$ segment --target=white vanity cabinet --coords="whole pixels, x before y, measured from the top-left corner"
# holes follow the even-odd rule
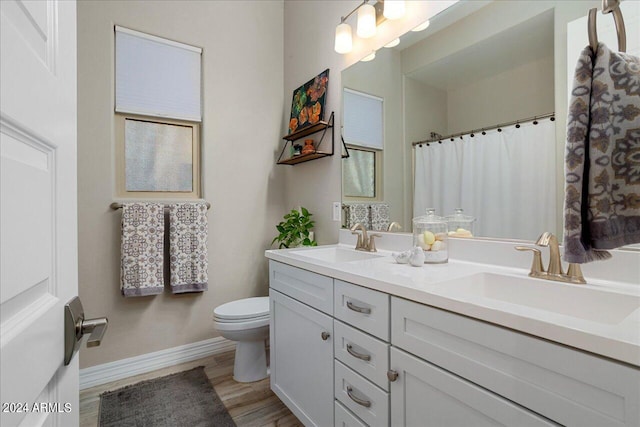
[[[332,426],[475,426],[546,426],[607,427],[640,426],[640,369],[496,325],[273,261],[270,265],[271,329],[271,388],[305,425]]]
[[[491,324],[425,305],[395,297],[391,297],[391,326],[392,344],[390,368],[398,372],[398,379],[391,384],[392,408],[392,425],[413,425],[408,417],[424,411],[425,420],[430,420],[426,412],[431,412],[436,418],[439,412],[447,418],[456,416],[449,412],[461,402],[480,417],[479,409],[494,408],[482,416],[489,416],[504,425],[544,425],[549,422],[537,416],[533,416],[533,412],[558,424],[577,427],[640,426],[640,373],[639,369]],[[429,411],[423,397],[428,395],[432,399],[440,398],[440,403]],[[528,415],[513,409],[514,403],[531,411]],[[448,425],[435,420],[422,425]]]
[[[334,424],[333,337],[333,318],[314,307],[318,306],[326,310],[333,310],[333,279],[275,262],[270,262],[270,376],[271,388],[275,393],[306,426],[329,426]],[[300,300],[293,299],[282,292],[294,287],[294,293]]]

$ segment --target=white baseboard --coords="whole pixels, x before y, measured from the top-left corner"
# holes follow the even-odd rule
[[[81,390],[113,381],[186,362],[235,349],[235,343],[220,336],[215,338],[145,354],[99,365],[94,366],[80,370],[80,386]]]

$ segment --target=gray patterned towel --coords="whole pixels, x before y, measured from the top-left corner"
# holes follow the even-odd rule
[[[195,203],[178,203],[170,205],[169,212],[170,265],[171,289],[173,293],[197,292],[208,290],[208,276],[207,269],[208,263],[207,244],[208,228],[206,202],[197,202]]]
[[[385,203],[373,203],[370,207],[371,225],[371,229],[377,231],[387,231],[390,221],[390,209],[389,204]]]
[[[125,297],[161,294],[164,288],[163,269],[164,225],[164,205],[153,203],[124,203],[122,210],[121,274],[121,291]]]
[[[357,223],[362,224],[366,229],[370,229],[370,213],[369,204],[361,203],[351,203],[345,205],[348,212],[348,217],[347,228],[351,228]]]
[[[640,59],[630,55],[610,51],[604,44],[599,43],[596,56],[588,46],[583,50],[577,64],[568,116],[565,158],[564,257],[567,262],[582,263],[610,258],[609,249],[640,242]]]

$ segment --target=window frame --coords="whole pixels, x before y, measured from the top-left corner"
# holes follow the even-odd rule
[[[116,185],[115,192],[117,198],[146,199],[165,199],[169,198],[182,199],[202,199],[201,172],[201,154],[200,131],[200,123],[190,121],[171,119],[163,119],[135,114],[115,113],[114,117],[115,139],[115,159]],[[134,120],[152,123],[170,125],[190,127],[192,130],[192,191],[128,191],[126,188],[126,163],[125,140],[126,120]]]

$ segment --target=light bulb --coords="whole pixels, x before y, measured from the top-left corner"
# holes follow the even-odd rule
[[[368,62],[373,60],[374,58],[375,60],[375,51],[361,59],[362,62]]]
[[[417,32],[422,31],[429,27],[430,23],[430,22],[428,19],[427,21],[423,23],[412,29],[412,31]]]
[[[398,38],[396,38],[384,46],[384,47],[388,48],[392,48],[399,45],[400,43],[400,39]]]
[[[336,27],[335,38],[335,44],[334,48],[337,53],[344,54],[351,52],[352,48],[352,31],[350,25],[343,22]]]
[[[405,12],[405,0],[385,0],[383,4],[384,9],[383,14],[385,18],[392,20],[398,19],[404,16]]]
[[[376,14],[374,6],[368,4],[364,4],[359,7],[357,17],[357,35],[362,38],[368,38],[373,37],[376,33]]]

